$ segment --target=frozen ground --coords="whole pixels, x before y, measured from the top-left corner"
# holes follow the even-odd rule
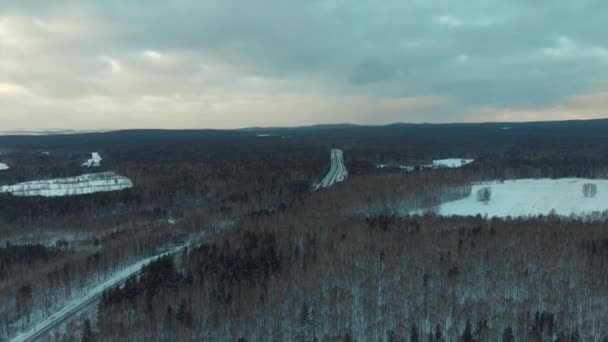
[[[8,165],[4,164],[5,163],[0,163],[0,171],[7,170],[9,169]]]
[[[80,297],[76,297],[62,308],[49,317],[39,322],[37,322],[28,330],[20,333],[12,339],[13,342],[20,341],[34,341],[42,338],[54,327],[60,324],[79,311],[95,303],[101,296],[104,290],[122,284],[130,276],[140,272],[143,266],[163,256],[175,254],[187,247],[189,245],[181,245],[161,254],[141,260],[121,270],[102,282],[90,288],[84,293]]]
[[[471,159],[449,158],[447,159],[434,160],[432,166],[436,168],[442,167],[451,168],[457,168],[462,167],[473,162],[475,160]]]
[[[99,167],[101,164],[102,159],[98,152],[93,152],[91,158],[86,161],[86,162],[82,164],[82,166],[87,167]]]
[[[428,165],[418,165],[419,167],[424,168],[430,169],[445,168],[459,168],[471,163],[475,161],[473,159],[451,158],[445,159],[433,160],[432,164]],[[408,165],[394,165],[380,164],[376,166],[381,169],[388,168],[399,168],[405,171],[411,171],[415,170],[416,166]]]
[[[0,193],[9,193],[15,196],[33,196],[54,197],[69,196],[122,190],[133,187],[132,181],[123,176],[118,175],[113,172],[104,172],[100,173],[86,174],[74,177],[45,180],[30,181],[11,185],[0,186]]]
[[[571,178],[561,179],[525,179],[505,181],[504,183],[496,182],[475,185],[469,197],[459,200],[442,204],[439,208],[439,214],[446,216],[456,215],[463,216],[482,214],[490,217],[523,216],[549,214],[553,209],[557,215],[569,216],[574,215],[578,216],[594,212],[602,212],[608,209],[608,180],[595,180]],[[477,200],[477,190],[487,186],[491,187],[491,200],[486,204]],[[587,198],[583,196],[582,188],[584,183],[592,183],[597,185],[597,195],[593,198]]]
[[[413,171],[415,170],[415,166],[401,165],[394,165],[396,166],[385,164],[380,164],[375,167],[382,169],[387,168],[398,168],[400,169],[408,172]]]
[[[343,151],[338,149],[331,149],[331,165],[330,170],[323,180],[319,184],[315,186],[315,190],[322,188],[328,188],[336,184],[344,181],[348,176],[348,172],[344,163]]]

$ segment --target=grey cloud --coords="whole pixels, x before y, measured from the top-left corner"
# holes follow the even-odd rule
[[[540,107],[557,103],[570,96],[602,90],[602,83],[608,73],[608,37],[602,28],[608,20],[608,2],[601,0],[515,0],[509,1],[493,0],[448,1],[444,0],[382,1],[309,0],[305,1],[263,0],[257,1],[235,0],[125,0],[85,1],[55,0],[43,1],[5,1],[0,4],[0,13],[17,13],[45,18],[67,10],[82,9],[112,35],[95,41],[93,45],[80,46],[80,52],[98,63],[101,55],[119,59],[130,70],[136,70],[141,76],[128,85],[155,84],[153,93],[169,91],[171,75],[175,77],[178,90],[186,83],[192,93],[193,88],[213,85],[250,84],[251,77],[271,79],[290,90],[314,91],[317,84],[321,92],[329,88],[340,94],[388,97],[436,96],[451,99],[462,108],[445,113],[444,121],[457,121],[462,110],[477,106],[507,107]],[[106,77],[100,71],[59,87],[64,92],[83,90],[108,94]],[[145,49],[194,57],[179,60],[190,64],[158,67],[141,60],[141,54]],[[239,67],[239,71],[230,73],[229,78],[198,76],[200,64],[206,63],[206,59]],[[31,77],[43,78],[48,76],[26,73],[13,79],[26,84]],[[572,44],[571,48],[560,47],[560,39],[566,37]],[[73,54],[68,60],[78,60]]]

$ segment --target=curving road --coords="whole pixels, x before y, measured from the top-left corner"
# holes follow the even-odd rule
[[[331,149],[331,165],[330,169],[328,173],[322,181],[317,185],[316,184],[315,190],[322,188],[328,188],[336,184],[344,181],[348,176],[348,172],[344,163],[343,151],[339,149]]]
[[[100,299],[104,290],[114,287],[123,283],[131,276],[140,272],[143,266],[161,257],[177,253],[191,244],[188,243],[174,248],[166,252],[139,261],[131,265],[120,271],[105,281],[92,288],[84,295],[71,301],[64,307],[38,324],[36,324],[27,331],[21,333],[15,336],[11,341],[16,342],[36,341],[42,338],[55,328],[80,313],[84,311],[91,305]]]

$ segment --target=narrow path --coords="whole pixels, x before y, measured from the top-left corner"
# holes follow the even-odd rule
[[[125,282],[127,278],[141,271],[143,266],[157,259],[167,255],[171,255],[180,252],[191,244],[187,243],[160,254],[139,261],[123,269],[105,281],[92,288],[84,295],[71,301],[61,309],[41,322],[36,324],[27,331],[21,333],[12,338],[11,341],[16,342],[20,342],[35,341],[42,338],[55,328],[86,309],[98,300],[106,289],[112,288]]]

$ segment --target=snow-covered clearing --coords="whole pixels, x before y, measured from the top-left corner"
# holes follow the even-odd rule
[[[452,158],[443,159],[433,160],[432,164],[422,165],[396,165],[380,164],[375,167],[382,169],[387,168],[398,168],[407,172],[414,171],[418,167],[425,169],[451,168],[459,168],[474,162],[474,159]]]
[[[323,180],[319,184],[315,186],[315,190],[322,188],[328,188],[336,184],[344,181],[348,176],[348,172],[344,163],[343,151],[338,149],[331,149],[331,165],[330,170]]]
[[[9,166],[3,163],[0,163],[0,171],[7,170],[9,169]]]
[[[474,185],[470,196],[463,199],[442,204],[439,208],[439,214],[446,216],[456,215],[460,216],[477,215],[486,215],[490,217],[525,216],[547,215],[553,211],[558,215],[569,216],[573,215],[580,216],[596,212],[602,212],[608,210],[608,180],[569,178],[561,179],[527,179],[511,180],[503,182],[492,182]],[[597,184],[597,192],[594,198],[586,198],[583,194],[583,186],[587,183]],[[491,187],[491,193],[490,200],[486,203],[478,201],[477,196],[478,190],[485,187]]]
[[[448,158],[449,159],[445,159],[433,160],[433,162],[432,167],[437,168],[445,167],[446,168],[459,168],[471,163],[475,160],[472,159]]]
[[[100,173],[86,174],[74,177],[45,180],[30,181],[11,185],[0,186],[0,193],[9,193],[15,196],[32,196],[55,197],[80,195],[101,192],[117,191],[132,188],[133,184],[130,179],[123,176],[118,175],[113,172],[104,172]]]
[[[99,167],[101,164],[102,159],[98,152],[93,152],[91,158],[82,164],[83,167]]]

